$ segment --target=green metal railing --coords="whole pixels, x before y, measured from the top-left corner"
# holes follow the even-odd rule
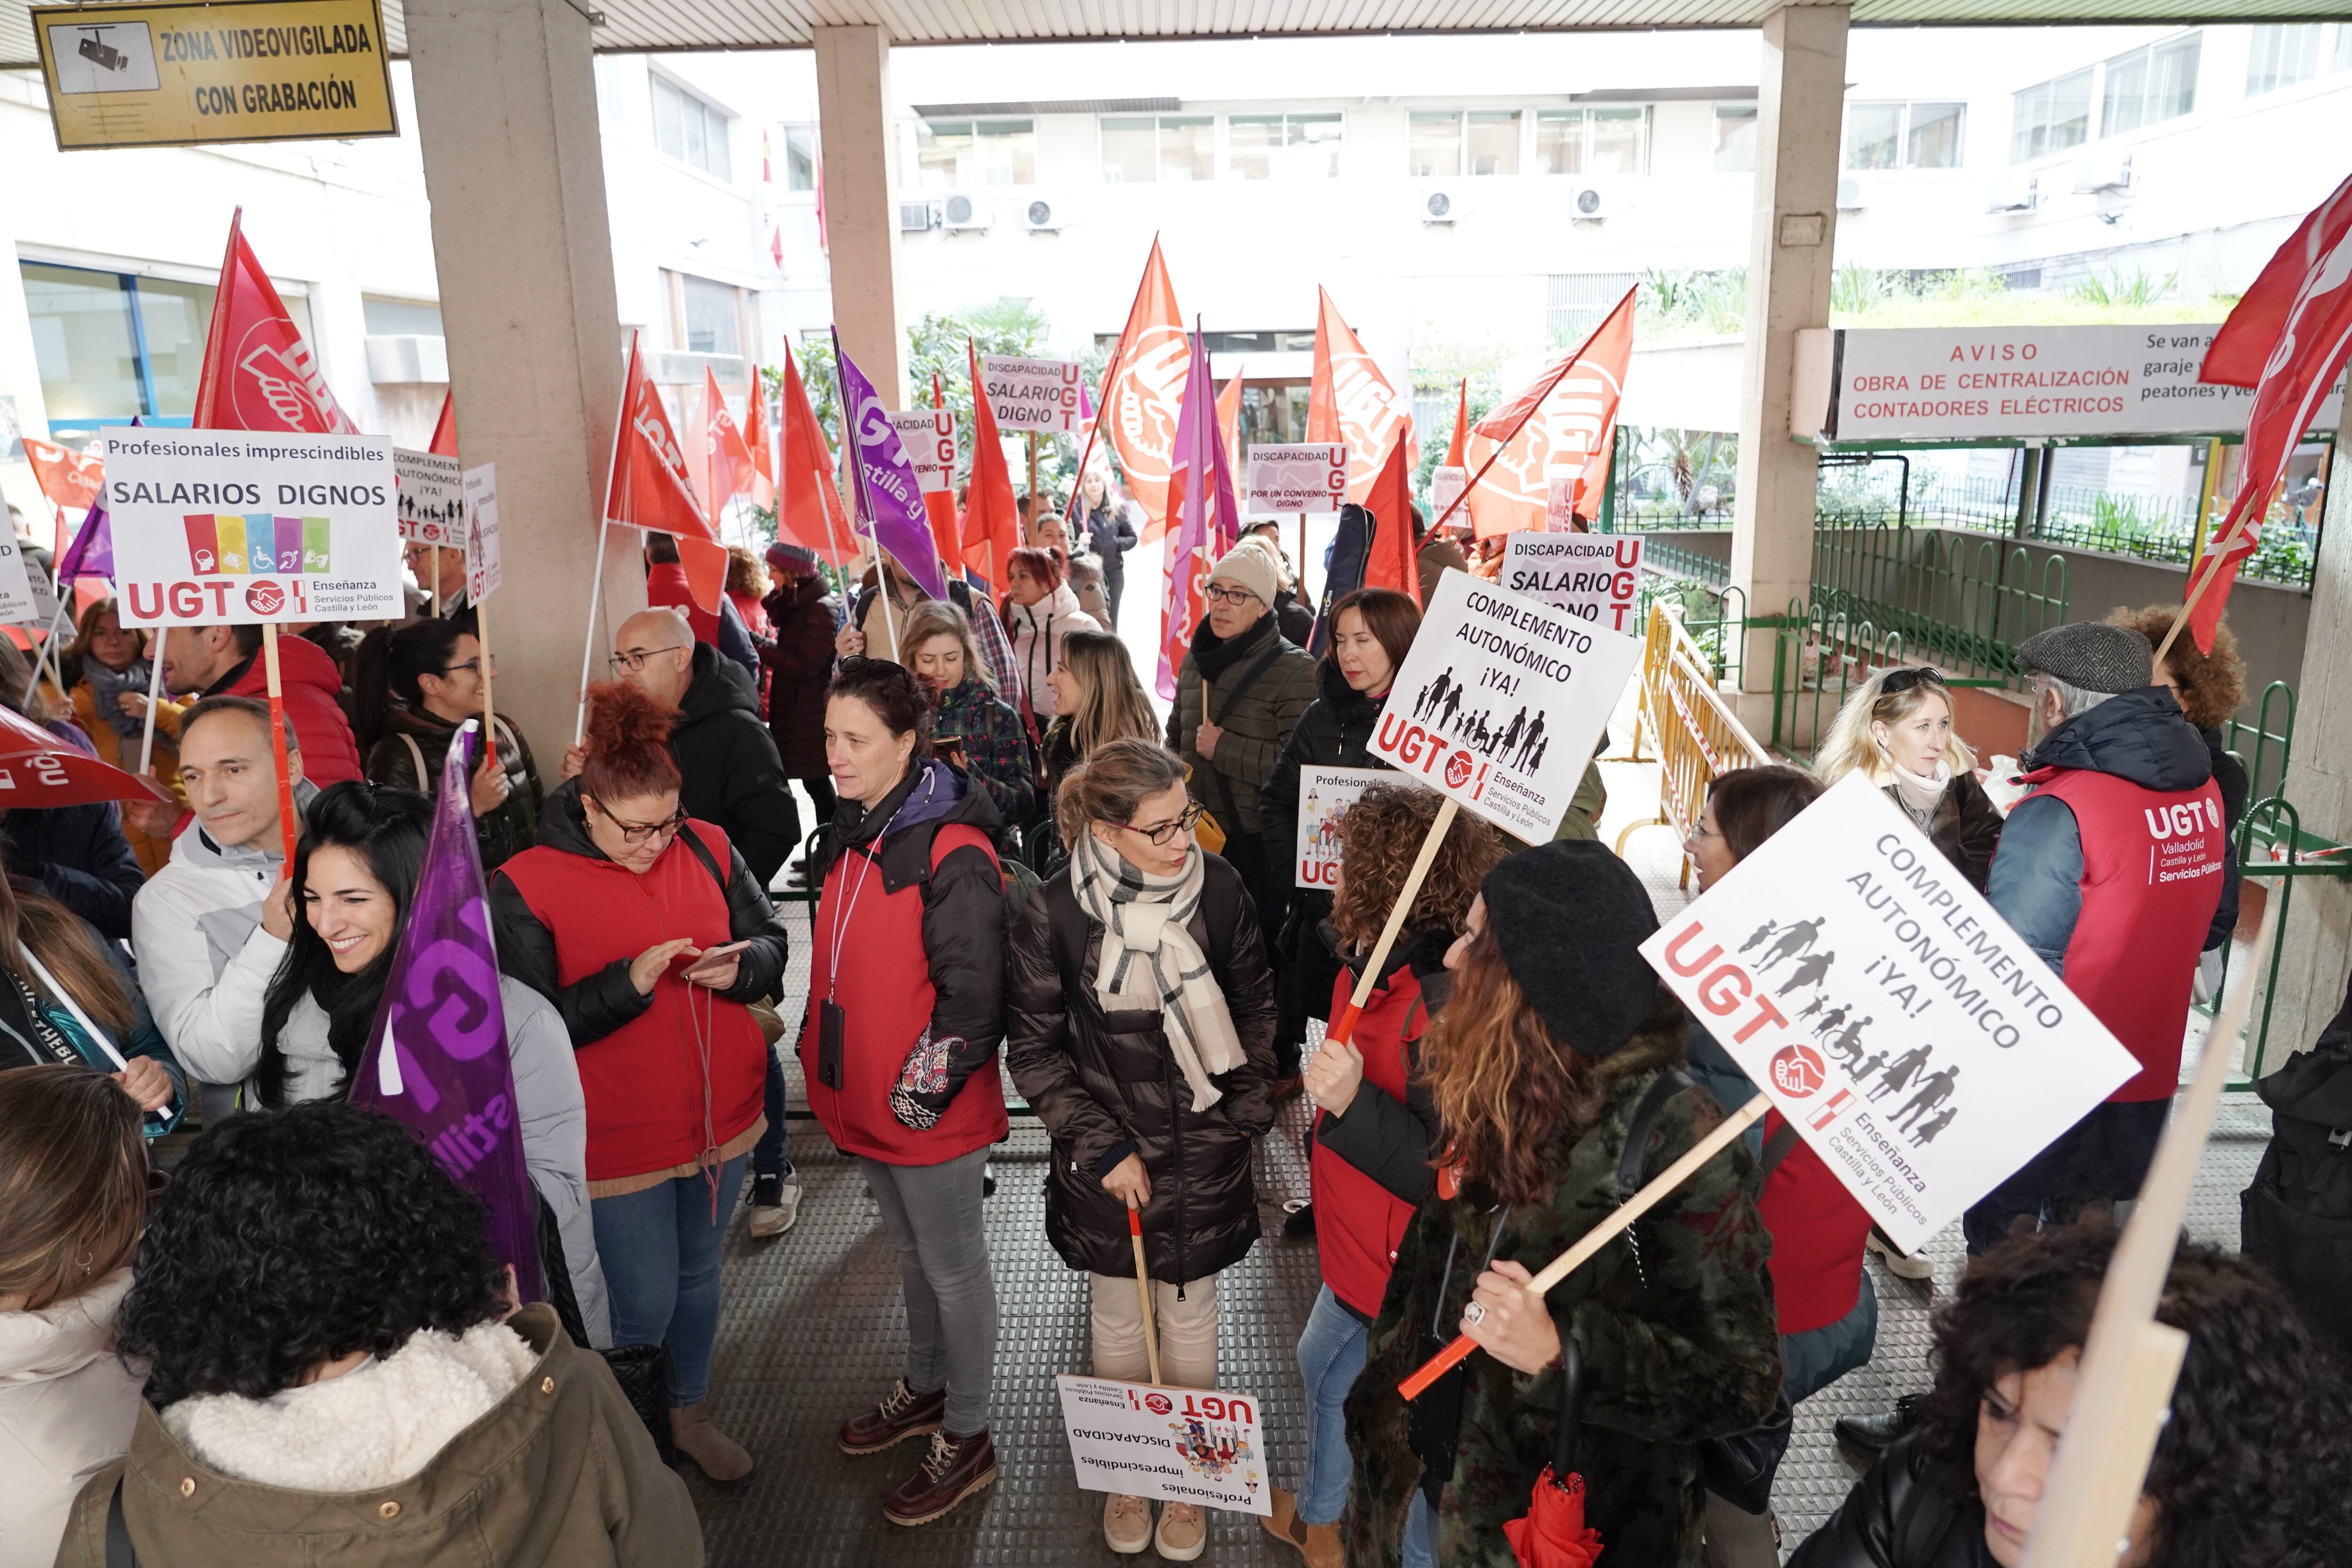
[[[2297,811],[2281,795],[2271,795],[2252,805],[2239,828],[2236,847],[2240,877],[2265,884],[2264,894],[2280,900],[2277,931],[2265,973],[2257,979],[2263,989],[2259,1003],[2250,1017],[2237,1069],[2227,1082],[2230,1089],[2246,1089],[2263,1075],[2287,925],[2295,884],[2303,878],[2316,876],[2352,879],[2352,848],[2303,831]],[[2212,998],[2197,1008],[2210,1017],[2218,1014],[2231,982],[2231,966],[2235,942],[2223,944],[2221,977]]]
[[[1968,677],[1972,683],[2021,688],[2013,656],[2017,645],[2042,629],[2063,623],[2068,615],[2068,570],[2064,557],[2051,555],[2036,566],[2026,548],[1929,530],[1874,526],[1822,528],[1816,532],[1812,578],[1814,608],[1832,612],[1848,625],[1870,624],[1879,630],[1902,633],[1910,658],[1935,662],[1949,676]]]
[[[2256,720],[2251,724],[2233,715],[2225,728],[2225,743],[2248,770],[2251,800],[2263,801],[2284,795],[2286,773],[2291,756],[2297,700],[2293,688],[2284,680],[2273,680],[2265,688],[2259,701]],[[2251,757],[2247,753],[2247,739],[2253,741]],[[2278,705],[2280,715],[2273,719],[2273,703]]]

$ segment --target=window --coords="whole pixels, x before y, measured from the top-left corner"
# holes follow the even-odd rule
[[[1541,110],[1537,113],[1535,162],[1538,172],[1549,174],[1645,174],[1650,110],[1645,107]],[[1749,107],[1751,162],[1753,107]]]
[[[786,189],[794,192],[814,192],[816,188],[819,164],[817,127],[800,123],[783,127],[782,182]]]
[[[2020,162],[2039,158],[2083,144],[2088,140],[2093,71],[2088,68],[2018,92],[2013,100],[2011,161]]]
[[[1845,169],[1958,168],[1961,158],[1960,136],[1965,107],[1958,103],[1857,103],[1847,106]]]
[[[1205,181],[1214,178],[1213,118],[1207,116],[1141,116],[1138,117],[1103,117],[1100,125],[1104,180],[1108,183],[1149,183],[1156,181]]]
[[[1412,176],[1449,178],[1465,174],[1479,176],[1517,174],[1519,171],[1521,113],[1517,110],[1416,111],[1409,115],[1409,166]]]
[[[651,80],[656,145],[661,153],[723,181],[732,181],[730,145],[730,117],[722,110],[660,75],[653,75]]]
[[[2137,50],[2106,62],[2099,134],[2103,137],[2123,133],[2192,112],[2202,35],[2192,33]]]
[[[1338,176],[1343,124],[1341,114],[1234,115],[1228,118],[1228,161],[1231,173],[1243,179],[1295,178],[1330,178]]]
[[[2244,91],[2250,98],[2316,78],[2321,68],[2322,27],[2317,24],[2258,26],[2252,28],[2252,40]],[[2352,30],[2339,26],[2336,39],[2338,54],[2343,53],[2345,36]]]
[[[1034,184],[1035,135],[1034,120],[986,120],[979,121],[923,121],[917,127],[919,188],[938,191],[988,185],[1027,185]]]
[[[407,335],[437,337],[445,335],[439,305],[362,296],[364,331],[371,336]]]
[[[2352,70],[2352,22],[2336,24],[2333,50],[2329,67],[2330,72]]]
[[[671,296],[674,313],[672,341],[675,347],[695,353],[732,354],[740,353],[738,289],[732,286],[689,274],[670,273],[676,286]]]
[[[1465,116],[1465,172],[1474,176],[1516,175],[1519,170],[1520,114],[1517,111],[1471,110]]]
[[[1745,173],[1753,172],[1758,113],[1755,103],[1716,104],[1714,110],[1715,145],[1714,168],[1719,173]]]
[[[214,286],[25,261],[21,268],[39,376],[52,432],[61,437],[139,416],[184,424],[192,412],[215,292]],[[308,335],[307,299],[288,294],[287,308]]]
[[[1589,336],[1641,276],[1628,271],[1601,273],[1551,275],[1548,276],[1546,328],[1549,342],[1553,347],[1573,347]]]

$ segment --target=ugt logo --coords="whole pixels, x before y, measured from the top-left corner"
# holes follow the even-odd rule
[[[245,600],[249,609],[266,616],[274,616],[282,609],[285,602],[285,594],[281,585],[275,582],[266,580],[251,584],[245,591]]]

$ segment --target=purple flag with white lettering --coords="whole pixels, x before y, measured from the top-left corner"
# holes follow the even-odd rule
[[[845,454],[854,457],[856,505],[873,541],[894,557],[911,580],[934,600],[949,597],[919,479],[875,389],[841,348],[836,331],[835,344],[845,423],[851,437]]]
[[[488,1238],[495,1258],[513,1265],[521,1301],[544,1300],[532,1188],[527,1172],[469,790],[470,768],[479,747],[478,727],[470,720],[448,748],[424,861],[366,1050],[352,1078],[351,1100],[391,1116],[416,1131],[452,1175],[483,1199],[488,1210]]]
[[[114,570],[110,536],[110,521],[102,500],[90,506],[63,560],[58,563],[56,580],[60,588],[81,577],[112,578]]]

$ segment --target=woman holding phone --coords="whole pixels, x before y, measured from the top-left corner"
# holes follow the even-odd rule
[[[677,1446],[716,1483],[733,1488],[751,1479],[753,1458],[713,1424],[707,1401],[719,1300],[719,1247],[740,1191],[746,1157],[762,1132],[766,1046],[748,1004],[772,993],[783,973],[788,940],[767,893],[718,826],[688,817],[677,803],[680,777],[667,742],[673,711],[632,683],[593,687],[584,769],[552,795],[538,845],[504,863],[490,889],[502,967],[555,1004],[575,1048],[588,1113],[587,1168],[597,1249],[605,1271],[615,1344],[667,1343],[672,1357],[672,1430]]]

